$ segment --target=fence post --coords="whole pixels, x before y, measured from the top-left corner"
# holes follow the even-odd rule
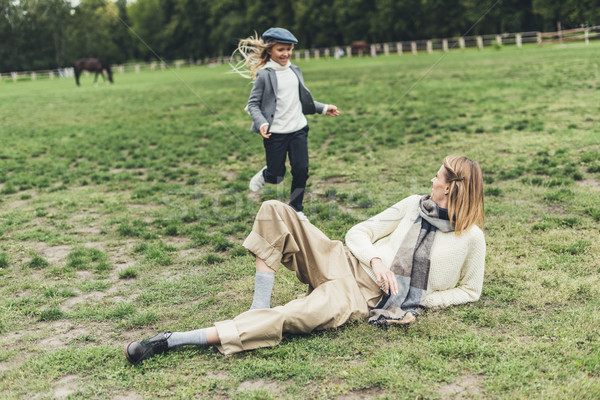
[[[443,39],[442,42],[443,51],[446,52],[448,52],[448,41],[447,39]]]
[[[11,72],[11,75],[14,82],[17,82],[18,78],[18,76],[16,72]]]
[[[516,36],[516,44],[518,48],[521,48],[522,46],[522,37],[521,33],[517,33]]]
[[[496,41],[498,45],[498,46],[502,46],[502,37],[500,35],[496,35]]]
[[[125,69],[124,65],[119,65],[118,70],[120,74],[124,74],[125,70]]]
[[[426,44],[427,50],[427,51],[430,55],[433,51],[432,46],[432,42],[431,40],[427,40]]]
[[[415,41],[412,41],[411,44],[411,50],[412,54],[416,55],[417,53],[417,45]]]
[[[585,34],[585,44],[588,45],[589,45],[589,29],[586,28],[585,31],[584,36]]]
[[[477,36],[477,43],[479,50],[483,50],[483,40],[482,36]]]
[[[308,61],[310,56],[310,52],[308,49],[304,51],[305,60],[307,60]]]
[[[334,50],[334,59],[340,59],[343,53],[342,47],[338,46],[336,46]]]
[[[376,46],[372,44],[370,46],[370,54],[373,58],[374,57],[377,55]]]
[[[319,60],[320,56],[320,51],[319,49],[315,49],[314,52],[314,56],[315,60]]]
[[[347,46],[346,49],[347,57],[350,58],[352,57],[352,50],[351,46]]]
[[[403,43],[401,42],[397,42],[396,47],[397,45],[397,51],[398,55],[402,55],[403,53]]]
[[[384,51],[384,54],[387,56],[389,56],[390,49],[389,44],[390,43],[384,43],[383,47]]]
[[[49,78],[50,80],[54,80],[54,71],[49,71]]]
[[[537,32],[537,44],[541,46],[542,44],[542,37],[541,32]]]
[[[298,51],[296,52],[295,53],[295,58],[298,62],[300,60],[301,56],[300,52]]]
[[[137,64],[135,66],[135,72],[138,73],[140,72],[140,66],[141,65]]]
[[[464,37],[460,37],[459,40],[459,47],[462,49],[466,48],[465,47],[465,41]]]
[[[329,48],[326,48],[324,51],[324,55],[326,59],[329,59],[330,55],[330,51]]]

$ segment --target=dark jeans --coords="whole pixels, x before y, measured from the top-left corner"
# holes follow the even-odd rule
[[[280,134],[272,133],[269,139],[263,139],[265,149],[267,169],[263,173],[266,182],[274,184],[280,183],[283,179],[286,171],[285,163],[288,153],[291,167],[292,181],[289,204],[297,211],[303,211],[303,199],[308,177],[309,164],[307,138],[309,127],[307,125],[299,131],[287,134]]]

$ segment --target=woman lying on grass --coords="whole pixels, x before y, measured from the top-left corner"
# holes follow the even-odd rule
[[[332,241],[308,221],[300,219],[293,208],[275,200],[264,202],[257,214],[253,228],[243,246],[256,256],[255,294],[251,308],[233,319],[215,323],[213,327],[185,332],[165,332],[143,340],[130,343],[125,349],[126,358],[134,364],[160,353],[185,345],[215,345],[224,355],[279,344],[283,333],[304,334],[316,330],[338,327],[349,321],[370,317],[369,322],[379,324],[413,322],[423,308],[450,306],[479,300],[482,288],[486,246],[482,230],[484,218],[482,170],[478,164],[464,157],[448,156],[431,182],[433,186],[431,195],[423,196],[417,195],[409,196],[376,216],[351,228],[346,236],[347,251],[340,241]],[[277,307],[269,308],[275,273],[280,264],[295,272],[300,281],[309,285],[308,295]]]

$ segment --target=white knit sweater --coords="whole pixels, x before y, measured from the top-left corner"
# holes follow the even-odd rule
[[[480,298],[483,283],[486,246],[482,230],[478,226],[474,226],[459,236],[451,232],[445,233],[437,230],[433,243],[430,256],[430,269],[427,290],[423,304],[427,307],[442,307],[476,301]],[[385,265],[390,267],[394,257],[407,232],[418,216],[419,195],[414,195],[404,199],[381,213],[351,228],[345,236],[346,244],[368,274],[375,280],[375,277],[369,262],[376,257],[381,258]]]

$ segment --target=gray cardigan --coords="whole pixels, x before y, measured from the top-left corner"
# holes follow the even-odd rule
[[[264,68],[259,70],[248,100],[247,110],[253,121],[251,130],[255,132],[260,132],[260,126],[267,122],[271,126],[275,112],[277,97],[277,83],[276,72],[270,68]],[[303,114],[309,114],[322,113],[326,105],[314,100],[310,92],[305,86],[302,74],[299,67],[291,63],[290,67],[299,79],[299,95]]]

